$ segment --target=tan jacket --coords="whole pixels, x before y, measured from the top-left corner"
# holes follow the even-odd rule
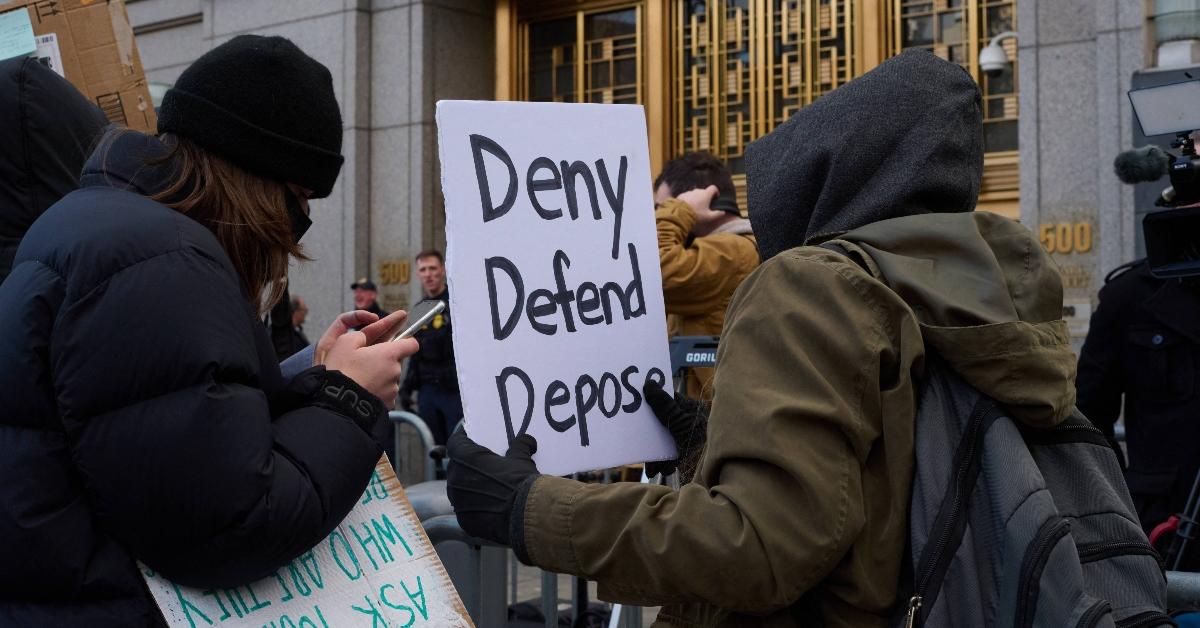
[[[664,296],[670,335],[720,335],[724,323],[726,310],[737,287],[758,266],[759,258],[754,238],[747,219],[732,221],[714,233],[688,241],[689,234],[695,226],[695,213],[686,203],[671,198],[655,211]],[[693,396],[701,396],[713,376],[713,368],[691,370],[687,391]]]
[[[885,626],[894,606],[905,539],[913,463],[913,420],[926,344],[969,382],[1002,403],[1015,418],[1034,424],[1055,424],[1070,412],[1074,399],[1074,361],[1061,315],[1062,279],[1031,233],[1016,223],[989,213],[919,215],[879,222],[842,236],[841,243],[870,266],[870,274],[841,254],[810,246],[788,250],[770,259],[743,283],[735,296],[720,347],[707,444],[694,480],[677,491],[661,486],[624,483],[597,486],[545,475],[534,482],[524,508],[524,541],[531,562],[547,570],[576,574],[597,581],[602,599],[647,606],[665,605],[654,626]]]

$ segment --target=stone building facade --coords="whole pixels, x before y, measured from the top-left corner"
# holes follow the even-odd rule
[[[1063,270],[1067,318],[1078,343],[1087,328],[1087,320],[1106,273],[1135,256],[1136,236],[1133,188],[1119,182],[1111,169],[1114,156],[1131,147],[1134,121],[1126,91],[1130,88],[1132,75],[1146,66],[1146,3],[1132,0],[1020,0],[1018,4],[1021,117],[1019,126],[1021,153],[1020,188],[1022,222],[1037,231]]]
[[[287,36],[331,69],[344,118],[346,167],[332,197],[314,205],[315,226],[304,242],[315,261],[293,269],[291,286],[310,303],[310,328],[317,330],[350,304],[349,283],[366,275],[380,284],[384,308],[404,307],[420,294],[412,275],[412,255],[422,248],[445,245],[444,218],[438,172],[434,110],[437,99],[539,98],[643,103],[648,107],[654,167],[679,150],[708,146],[736,162],[743,144],[789,115],[760,105],[743,119],[721,88],[748,85],[787,96],[789,75],[813,98],[905,47],[925,47],[963,64],[983,84],[993,130],[1015,121],[1015,137],[995,144],[1003,150],[990,155],[981,207],[1014,216],[1034,230],[1062,268],[1066,281],[1066,313],[1079,340],[1106,272],[1138,254],[1140,212],[1132,190],[1112,175],[1112,157],[1133,144],[1136,128],[1126,93],[1133,75],[1159,64],[1154,22],[1159,13],[1171,12],[1176,24],[1182,18],[1168,0],[714,0],[126,0],[148,78],[161,87],[172,83],[185,66],[206,50],[238,34],[251,32]],[[1004,46],[1013,63],[1006,87],[979,72],[978,53],[997,29],[989,21],[1003,19],[1018,35]],[[739,45],[768,55],[749,65],[736,65]],[[592,82],[594,67],[612,68],[608,86]],[[712,99],[687,110],[698,84]],[[628,90],[613,89],[631,59]],[[789,44],[807,67],[786,66]],[[1171,64],[1180,65],[1178,50],[1199,51],[1176,42]],[[823,39],[808,43],[793,39],[804,31]],[[769,56],[772,49],[784,50],[779,60]],[[783,63],[782,71],[760,62]]]

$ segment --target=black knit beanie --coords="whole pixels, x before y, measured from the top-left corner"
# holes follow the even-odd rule
[[[177,134],[259,176],[300,185],[313,191],[313,198],[328,197],[344,160],[341,154],[342,123],[329,69],[304,53],[288,39],[276,36],[241,35],[207,52],[184,71],[172,89],[167,92],[158,111],[158,132]]]

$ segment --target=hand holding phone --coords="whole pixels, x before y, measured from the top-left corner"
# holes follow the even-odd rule
[[[405,328],[391,339],[393,341],[404,339],[412,336],[438,314],[444,310],[446,306],[445,302],[439,299],[431,299],[419,302],[411,308],[408,314],[408,321],[412,321]]]
[[[729,206],[730,199],[720,197],[718,188],[714,184],[703,188],[697,188],[683,193],[677,196],[677,200],[682,201],[691,207],[696,217],[696,226],[695,233],[707,233],[710,226],[715,226],[715,222],[729,215],[726,210]]]
[[[419,348],[415,340],[404,340],[397,342],[379,342],[367,345],[367,334],[362,332],[348,332],[337,338],[326,356],[324,364],[328,370],[338,371],[381,400],[386,407],[393,408],[399,391],[403,360],[417,352]],[[384,339],[390,339],[390,333]]]

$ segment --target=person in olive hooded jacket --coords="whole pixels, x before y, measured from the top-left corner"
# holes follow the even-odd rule
[[[0,283],[9,275],[18,245],[27,230],[48,207],[79,186],[79,179],[83,164],[108,122],[99,109],[66,80],[33,57],[17,57],[0,62],[0,125]]]
[[[528,435],[516,438],[503,458],[456,434],[450,443],[449,495],[465,531],[510,544],[523,562],[597,581],[601,598],[644,606],[663,605],[656,626],[886,626],[897,603],[914,465],[913,424],[925,354],[935,352],[966,381],[996,400],[1016,419],[1044,427],[1062,421],[1072,411],[1074,362],[1061,312],[1062,279],[1032,233],[1012,220],[973,210],[981,184],[982,156],[980,89],[963,69],[925,52],[906,52],[818,100],[750,147],[747,154],[749,212],[764,263],[738,288],[729,310],[717,361],[713,401],[698,471],[681,489],[630,483],[595,485],[538,474],[531,456],[537,445]],[[833,241],[851,256],[816,245]]]

